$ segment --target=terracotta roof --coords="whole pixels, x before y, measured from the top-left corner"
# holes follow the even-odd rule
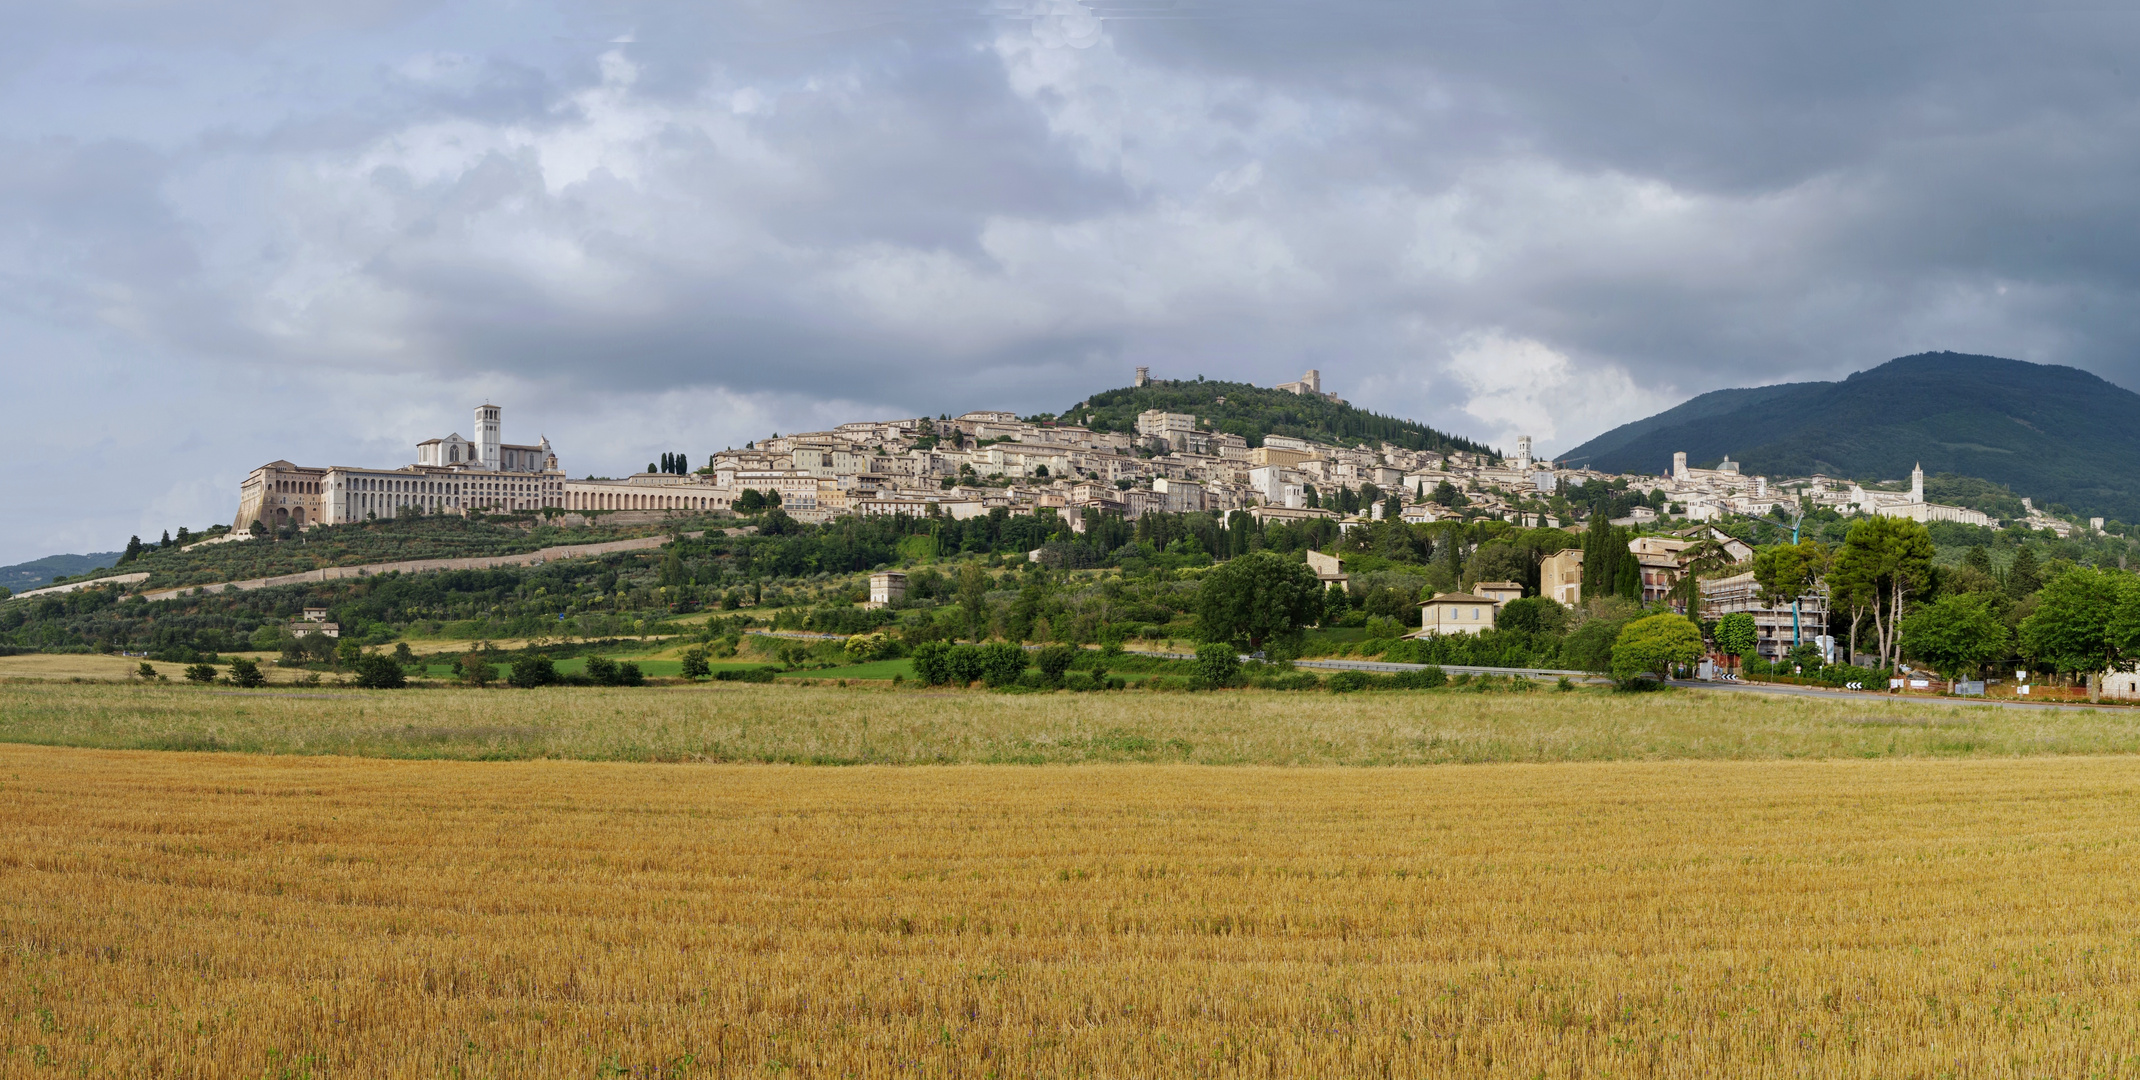
[[[1490,599],[1466,593],[1441,593],[1428,600],[1420,602],[1417,606],[1425,606],[1438,603],[1463,604],[1492,604],[1496,602]]]

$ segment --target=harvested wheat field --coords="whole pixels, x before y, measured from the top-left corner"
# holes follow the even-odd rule
[[[894,768],[433,762],[145,753],[0,746],[0,1072],[22,1075],[370,1077],[801,1076],[2111,1076],[2140,1074],[2140,761],[2127,759],[1506,765],[1372,770],[1151,766]]]

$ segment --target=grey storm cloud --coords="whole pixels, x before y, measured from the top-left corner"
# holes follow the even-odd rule
[[[1278,381],[1314,365],[1347,397],[1493,442],[1530,432],[1549,451],[1716,386],[1836,376],[1908,352],[1942,347],[2067,363],[2140,386],[2136,53],[2140,17],[2113,5],[1701,4],[1658,1],[1238,2],[287,4],[225,2],[150,6],[57,5],[25,13],[0,51],[0,336],[18,415],[0,449],[35,466],[0,482],[39,512],[0,524],[0,562],[225,517],[243,470],[268,459],[395,461],[409,439],[462,425],[473,397],[499,397],[559,443],[573,472],[628,470],[664,449],[707,449],[855,414],[1062,408],[1143,363],[1162,373]],[[140,498],[80,507],[69,500],[91,472],[142,469]]]

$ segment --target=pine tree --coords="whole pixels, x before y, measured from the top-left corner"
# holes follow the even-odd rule
[[[2005,583],[2008,594],[2015,599],[2022,599],[2038,591],[2043,585],[2038,561],[2032,549],[2023,544],[2017,551],[2007,571]]]

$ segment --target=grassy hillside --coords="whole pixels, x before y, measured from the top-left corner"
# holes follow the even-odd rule
[[[151,572],[145,588],[165,588],[280,575],[327,567],[391,561],[496,556],[527,552],[558,544],[590,543],[659,531],[651,528],[564,528],[542,525],[532,527],[451,516],[435,516],[384,520],[316,527],[306,532],[238,542],[154,549],[124,564],[111,566],[111,573]]]
[[[1415,450],[1496,453],[1488,446],[1413,422],[1322,399],[1237,382],[1164,380],[1146,386],[1103,391],[1064,413],[1064,419],[1107,431],[1134,431],[1137,414],[1152,409],[1195,414],[1208,429],[1245,436],[1251,446],[1259,446],[1267,435],[1284,435],[1346,445],[1387,442]]]
[[[0,586],[17,592],[49,585],[55,577],[76,575],[112,566],[123,553],[115,551],[83,555],[69,554],[55,555],[6,567],[0,567]]]
[[[1729,454],[1748,471],[1776,476],[1818,473],[1859,479],[1902,478],[1919,462],[1928,473],[1980,478],[2037,501],[2127,521],[2140,520],[2140,428],[2130,421],[2140,410],[2140,396],[2079,369],[1944,352],[1900,358],[1837,382],[1719,391],[1600,436],[1564,455],[1563,460],[1609,471],[1662,472],[1675,451],[1685,450],[1693,464],[1708,465]]]

